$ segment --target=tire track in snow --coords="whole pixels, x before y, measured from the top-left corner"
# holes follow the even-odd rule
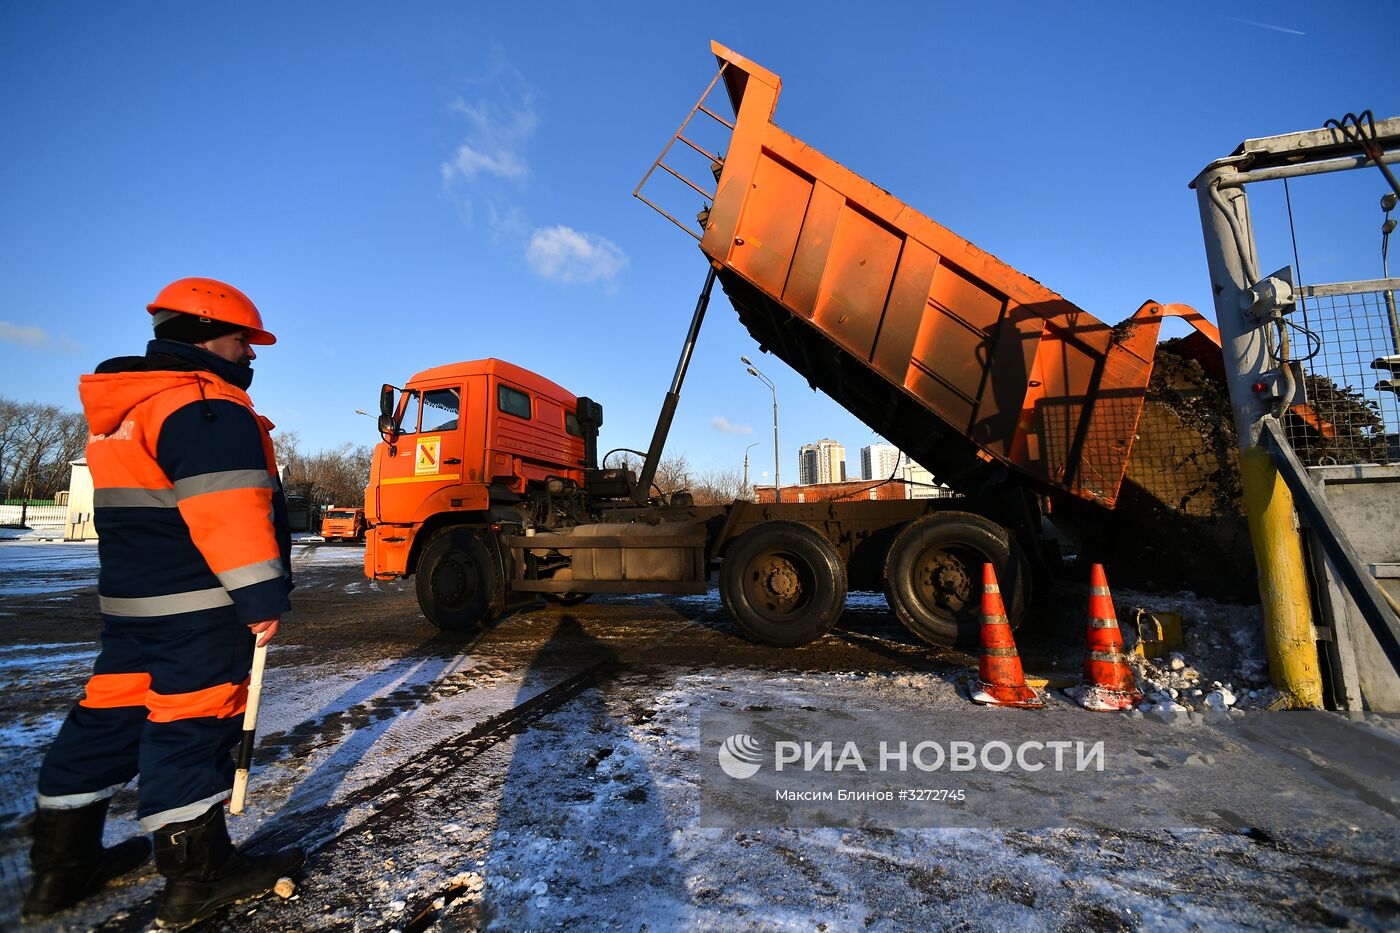
[[[610,659],[587,668],[510,709],[482,721],[468,731],[449,738],[404,762],[373,782],[326,806],[280,817],[276,825],[254,834],[242,847],[252,854],[267,853],[289,845],[301,845],[307,852],[309,861],[350,834],[370,831],[397,815],[420,796],[457,771],[466,763],[504,741],[527,731],[534,723],[551,714],[589,690],[607,683],[625,670],[626,665]],[[130,933],[151,928],[159,896],[154,893],[92,929],[104,933]],[[195,926],[206,927],[224,922],[231,908],[225,908]],[[370,813],[352,825],[347,817],[367,807]],[[341,827],[327,833],[326,826]]]

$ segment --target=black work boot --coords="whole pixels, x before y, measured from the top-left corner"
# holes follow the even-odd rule
[[[25,917],[40,917],[70,908],[97,891],[114,878],[138,868],[149,859],[151,844],[145,836],[132,837],[109,849],[102,847],[102,835],[110,799],[103,799],[79,808],[68,809],[38,808],[35,813],[30,861],[33,878],[22,909]]]
[[[297,847],[265,856],[247,856],[237,851],[230,841],[221,804],[217,804],[194,820],[167,824],[155,832],[156,867],[167,880],[163,900],[157,914],[159,926],[181,928],[204,918],[219,908],[243,900],[261,896],[271,891],[280,877],[294,874],[303,865],[304,853]]]

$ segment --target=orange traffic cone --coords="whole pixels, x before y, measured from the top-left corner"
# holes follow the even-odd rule
[[[1131,709],[1143,698],[1137,687],[1132,669],[1122,650],[1123,643],[1102,564],[1093,564],[1091,574],[1091,588],[1084,674],[1076,698],[1083,708],[1095,711],[1119,711]]]
[[[1001,597],[998,583],[992,564],[984,564],[981,633],[981,653],[979,669],[979,680],[972,690],[971,699],[979,704],[1041,709],[1045,704],[1025,682],[1022,668]]]

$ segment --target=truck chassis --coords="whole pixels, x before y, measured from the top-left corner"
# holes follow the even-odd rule
[[[915,634],[933,644],[966,646],[976,641],[982,564],[992,563],[1008,597],[1008,617],[1019,623],[1030,600],[1031,562],[1014,534],[956,499],[761,504],[739,501],[727,506],[671,506],[605,509],[600,515],[602,526],[619,533],[581,536],[573,529],[542,531],[511,522],[444,526],[425,543],[415,564],[418,598],[428,619],[445,630],[472,630],[504,610],[513,594],[540,594],[563,605],[580,602],[592,594],[703,594],[716,574],[722,603],[741,631],[755,641],[789,648],[826,635],[841,615],[848,590],[884,591],[895,614]],[[583,557],[621,567],[640,566],[636,578],[579,579],[576,570]],[[664,570],[647,569],[664,552]],[[632,528],[648,528],[650,535],[627,533]]]

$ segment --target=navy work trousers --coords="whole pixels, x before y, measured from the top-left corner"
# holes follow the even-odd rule
[[[230,621],[180,628],[105,617],[101,649],[83,699],[71,709],[39,770],[39,807],[74,808],[104,799],[139,774],[138,816],[145,831],[198,817],[230,796],[234,767],[231,751],[240,739],[254,638],[247,626]]]

